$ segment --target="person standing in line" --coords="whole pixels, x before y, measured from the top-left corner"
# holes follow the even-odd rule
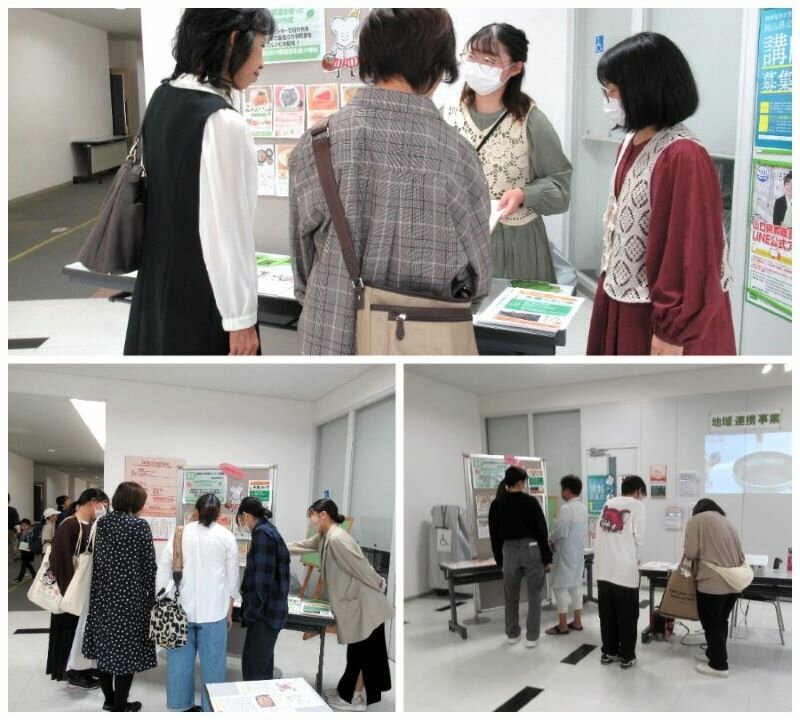
[[[18,533],[20,522],[19,514],[16,508],[11,505],[11,497],[8,493],[8,536],[9,558],[9,564],[13,564],[18,558]]]
[[[271,680],[274,675],[274,650],[278,637],[288,618],[288,604],[290,565],[290,557],[285,542],[275,526],[270,522],[268,512],[257,498],[246,496],[239,505],[236,520],[238,526],[245,525],[251,533],[251,542],[241,587],[242,603],[241,613],[242,625],[247,631],[242,656],[242,673],[244,681]]]
[[[602,645],[601,663],[606,666],[618,661],[623,669],[631,669],[636,662],[637,627],[639,615],[640,562],[645,532],[645,507],[643,501],[647,494],[646,484],[639,476],[628,476],[622,481],[621,496],[609,499],[604,506],[598,528],[595,550],[595,565],[598,582],[598,604],[600,620]]]
[[[291,554],[320,553],[321,563],[320,570],[336,622],[336,630],[339,643],[347,645],[346,667],[336,689],[324,690],[324,696],[331,709],[344,712],[363,711],[381,700],[381,693],[391,689],[391,679],[385,633],[385,623],[393,617],[394,610],[386,595],[386,582],[369,563],[355,539],[341,525],[347,520],[339,511],[335,502],[329,499],[321,499],[312,504],[308,511],[308,517],[316,533],[312,538],[289,544]]]
[[[206,694],[202,694],[201,706],[195,705],[195,664],[199,654],[202,684],[224,683],[226,677],[228,632],[232,626],[233,602],[239,599],[239,559],[237,543],[232,531],[216,523],[222,508],[219,499],[214,494],[205,494],[198,499],[195,506],[199,520],[184,526],[181,542],[184,563],[180,585],[180,602],[188,618],[187,645],[167,650],[167,706],[170,711],[211,711]],[[174,532],[162,552],[158,565],[157,588],[166,589],[173,583]]]
[[[523,468],[512,466],[506,470],[505,476],[498,489],[498,495],[491,505],[488,520],[492,550],[498,566],[503,569],[505,602],[505,627],[509,645],[519,643],[522,637],[519,619],[519,606],[522,577],[526,579],[528,598],[528,607],[526,627],[526,647],[533,649],[539,645],[541,618],[541,597],[546,574],[552,570],[553,557],[549,543],[546,518],[539,502],[528,493],[528,474]]]
[[[74,509],[72,508],[73,500],[67,495],[63,495],[56,498],[56,502],[59,514],[56,524],[58,526],[68,517],[73,513]]]
[[[135,673],[144,672],[157,666],[155,643],[150,637],[150,614],[154,604],[157,569],[152,534],[148,522],[139,517],[146,503],[147,491],[136,482],[122,482],[112,496],[112,511],[99,521],[95,538],[94,560],[89,608],[82,650],[87,659],[96,660],[104,698],[103,711],[139,712],[143,704],[128,700]]]
[[[698,501],[687,524],[685,534],[684,556],[695,563],[699,618],[706,637],[707,650],[696,657],[699,663],[696,667],[698,673],[725,679],[729,674],[727,643],[729,617],[740,595],[742,587],[752,579],[752,571],[745,566],[745,557],[738,534],[720,506],[712,500],[704,498]]]
[[[555,595],[560,624],[545,631],[549,635],[567,635],[570,630],[583,631],[581,613],[582,615],[583,595],[582,579],[584,568],[584,551],[588,535],[588,517],[586,508],[580,497],[582,490],[582,481],[577,476],[569,475],[561,479],[561,496],[564,501],[550,539],[551,546],[554,550],[554,566],[552,576],[552,585]],[[575,618],[568,624],[568,612],[571,598]]]
[[[75,572],[74,556],[86,552],[93,523],[104,516],[107,511],[109,500],[107,496],[102,490],[92,488],[84,491],[76,501],[73,514],[56,528],[52,544],[50,559],[51,569],[63,597],[66,592]],[[89,690],[96,689],[99,683],[93,671],[84,671],[66,670],[79,622],[79,617],[68,613],[51,614],[46,672],[56,681],[68,681],[71,686]]]
[[[55,534],[59,513],[56,509],[48,508],[44,511],[43,518],[43,523],[41,539],[42,540],[43,552],[46,551],[47,547],[52,544]]]

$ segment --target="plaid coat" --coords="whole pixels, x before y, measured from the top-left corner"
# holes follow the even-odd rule
[[[474,148],[444,121],[430,98],[368,87],[360,91],[354,100],[331,119],[330,127],[333,163],[364,281],[398,290],[420,292],[442,297],[453,297],[454,291],[466,285],[477,302],[489,293],[492,275],[492,253],[489,228],[490,198],[487,182]],[[290,231],[297,300],[304,305],[299,328],[303,355],[347,355],[355,353],[355,302],[349,278],[315,166],[311,135],[305,134],[290,158]]]
[[[251,546],[246,559],[246,566],[241,588],[242,600],[242,618],[245,623],[263,621],[272,629],[279,630],[283,628],[288,617],[289,572],[290,558],[286,544],[277,530],[270,522],[264,521],[255,527],[251,534]]]

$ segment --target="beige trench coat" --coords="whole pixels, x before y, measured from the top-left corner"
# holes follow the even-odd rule
[[[289,544],[288,549],[292,555],[320,552],[322,559],[322,577],[326,585],[328,596],[336,621],[337,636],[340,644],[351,644],[365,640],[378,627],[393,617],[394,611],[390,602],[381,590],[382,579],[369,564],[355,540],[350,534],[337,525],[333,525],[324,536],[318,534],[311,538]]]

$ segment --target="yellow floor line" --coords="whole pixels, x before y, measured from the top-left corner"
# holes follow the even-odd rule
[[[9,259],[9,264],[21,259],[52,243],[65,237],[96,222],[97,216],[87,221],[64,232],[54,236],[28,249]]]

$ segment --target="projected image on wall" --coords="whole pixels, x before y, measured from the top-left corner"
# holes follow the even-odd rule
[[[706,494],[777,493],[791,494],[792,489],[792,477],[791,432],[709,435],[705,439],[706,484],[705,489]]]

